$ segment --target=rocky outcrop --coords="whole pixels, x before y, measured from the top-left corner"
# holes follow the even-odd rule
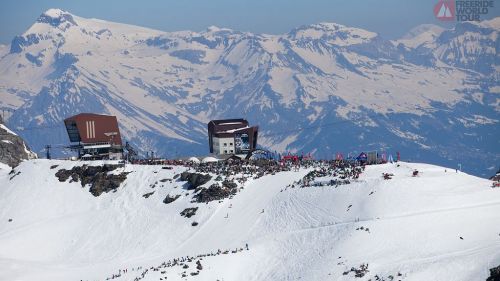
[[[361,264],[359,268],[351,267],[352,268],[348,271],[343,272],[343,275],[347,275],[351,273],[352,272],[356,278],[361,278],[363,277],[369,272],[368,268],[368,264]],[[391,280],[394,279],[393,277]]]
[[[150,192],[142,195],[143,197],[147,199],[148,198],[155,193],[154,191],[152,192]]]
[[[172,197],[169,195],[167,195],[163,201],[163,203],[168,204],[172,203],[173,202],[181,196],[179,195],[175,195],[177,196]]]
[[[92,166],[84,165],[82,166],[74,166],[71,170],[61,169],[55,175],[59,180],[60,182],[64,182],[71,178],[70,182],[81,182],[82,187],[84,187],[88,184],[90,184],[90,193],[96,197],[105,192],[115,191],[126,178],[128,172],[123,172],[119,174],[109,174],[108,172],[118,169],[119,165],[112,165]]]
[[[188,190],[196,189],[198,187],[208,182],[212,178],[210,175],[206,174],[183,172],[180,176],[180,180],[183,181],[187,181],[188,183]]]
[[[496,267],[490,269],[490,276],[485,280],[488,281],[500,281],[500,265]]]
[[[0,162],[8,165],[14,167],[18,165],[21,161],[31,159],[37,158],[36,154],[30,151],[23,139],[10,130],[2,123],[2,120],[0,116]]]
[[[216,183],[207,188],[200,188],[198,192],[193,197],[194,201],[199,203],[203,203],[217,200],[221,200],[235,194],[237,190],[236,188],[236,184],[229,184],[221,186]]]
[[[195,208],[187,208],[180,213],[180,215],[186,217],[186,218],[190,218],[190,217],[195,215],[197,210],[198,210],[198,207],[193,207]]]

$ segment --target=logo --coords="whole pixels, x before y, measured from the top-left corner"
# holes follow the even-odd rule
[[[465,21],[480,21],[482,15],[488,14],[490,9],[494,8],[494,0],[440,0],[434,7],[434,14],[437,19],[444,21],[453,21],[455,20],[460,22]]]
[[[440,0],[434,7],[434,13],[437,19],[444,21],[451,21],[455,20],[455,1],[453,0]]]

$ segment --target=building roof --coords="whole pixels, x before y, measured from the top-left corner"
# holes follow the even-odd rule
[[[220,133],[243,128],[248,127],[249,125],[248,121],[244,119],[227,119],[223,120],[213,120],[208,123],[208,128],[212,130],[215,133]]]
[[[96,114],[94,113],[82,113],[66,118],[64,121],[68,134],[69,138],[71,142],[94,143],[111,143],[117,145],[122,145],[121,136],[116,116]]]

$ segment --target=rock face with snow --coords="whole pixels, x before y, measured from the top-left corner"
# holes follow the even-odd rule
[[[0,116],[0,162],[8,165],[12,167],[16,166],[23,160],[33,159],[37,157],[36,154],[30,151],[23,139],[17,135],[5,126],[2,122],[2,118]]]
[[[77,166],[70,170],[60,169],[55,175],[59,180],[60,182],[64,182],[71,178],[71,182],[81,182],[82,188],[89,184],[90,186],[89,192],[96,197],[106,192],[115,191],[126,178],[127,173],[109,174],[109,172],[114,171],[121,166],[115,165],[91,166],[84,165],[82,166]]]
[[[133,26],[80,17],[61,10],[52,9],[42,14],[25,33],[14,38],[9,46],[0,49],[0,107],[17,109],[8,122],[14,128],[38,128],[19,132],[39,153],[46,144],[68,143],[68,139],[62,124],[64,118],[80,112],[94,112],[117,115],[124,138],[143,151],[155,150],[158,156],[174,157],[173,147],[178,155],[207,154],[206,123],[211,119],[246,117],[251,123],[260,124],[259,143],[272,150],[311,153],[317,157],[329,158],[338,151],[387,150],[393,153],[400,150],[406,159],[427,161],[455,166],[460,162],[464,169],[484,176],[491,174],[486,169],[496,165],[500,159],[498,94],[500,90],[499,79],[499,18],[481,23],[460,23],[448,30],[428,25],[417,28],[400,40],[388,41],[371,31],[330,23],[323,23],[303,26],[281,35],[256,34],[213,27],[201,32],[186,31],[169,33]]]

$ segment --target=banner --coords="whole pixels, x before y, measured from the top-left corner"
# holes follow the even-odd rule
[[[248,134],[244,133],[240,133],[242,134],[235,134],[235,141],[234,139],[235,147],[235,153],[237,154],[241,154],[248,153],[250,149],[250,145],[249,138]]]

